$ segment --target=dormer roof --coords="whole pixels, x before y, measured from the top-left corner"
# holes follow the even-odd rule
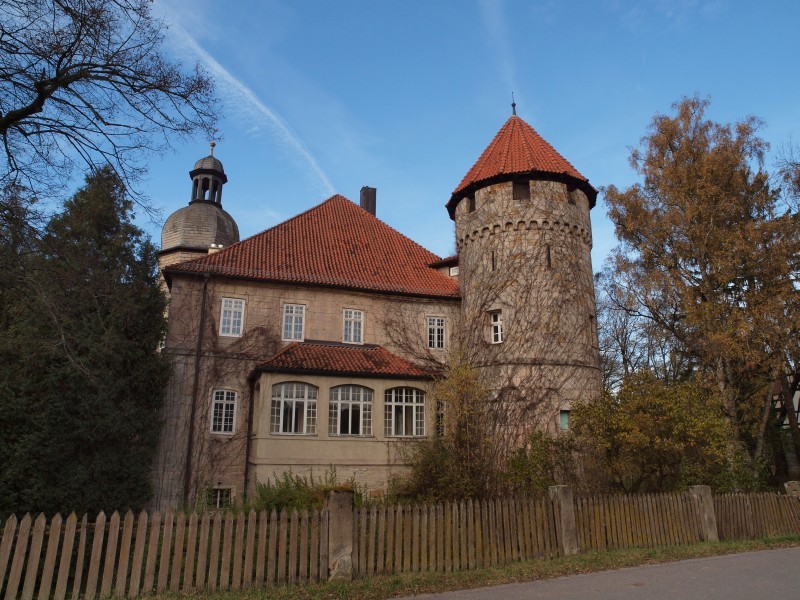
[[[278,282],[342,288],[414,296],[459,299],[459,284],[456,280],[429,266],[441,259],[341,195],[335,195],[324,202],[274,227],[215,253],[165,269],[166,276],[176,273],[206,273],[226,277],[268,282]]]
[[[446,206],[452,219],[459,201],[477,189],[496,182],[511,180],[520,175],[529,175],[531,179],[562,180],[581,188],[588,196],[591,206],[595,204],[597,192],[589,183],[588,179],[578,172],[576,168],[560,154],[526,122],[514,114],[506,122],[453,192]]]

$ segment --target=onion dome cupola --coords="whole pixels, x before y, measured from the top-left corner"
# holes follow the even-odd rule
[[[590,184],[587,178],[582,175],[526,122],[514,113],[506,122],[453,192],[446,206],[451,219],[455,218],[456,208],[462,199],[473,197],[475,190],[494,184],[506,181],[529,180],[565,182],[569,187],[583,190],[592,208],[596,202],[597,190]]]
[[[227,180],[222,163],[213,154],[215,144],[212,141],[210,154],[196,162],[194,168],[189,174],[192,181],[192,190],[189,204],[168,217],[162,230],[162,245],[160,255],[161,266],[192,259],[209,253],[210,249],[226,247],[239,241],[239,229],[233,217],[222,208],[222,189]]]

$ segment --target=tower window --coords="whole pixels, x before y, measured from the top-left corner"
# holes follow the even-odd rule
[[[497,267],[495,251],[491,251],[491,271],[495,271]]]
[[[576,205],[575,195],[577,188],[573,185],[569,185],[567,188],[567,194],[568,204],[572,205]]]
[[[498,344],[503,342],[503,330],[502,311],[495,311],[490,313],[490,338],[492,344]]]
[[[552,268],[552,264],[551,249],[550,245],[546,245],[546,266],[548,269]]]
[[[528,181],[523,181],[519,182],[513,182],[513,200],[529,200],[531,196],[530,189],[530,185]]]
[[[561,410],[559,417],[559,425],[561,430],[568,430],[570,426],[570,410]]]
[[[466,203],[466,209],[467,213],[471,213],[475,211],[476,207],[475,199],[474,195],[473,195],[465,197]]]

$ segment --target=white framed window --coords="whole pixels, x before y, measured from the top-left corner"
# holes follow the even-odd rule
[[[299,341],[303,341],[304,337],[304,326],[305,306],[298,304],[285,304],[283,314],[283,340],[288,341],[294,340]]]
[[[502,311],[494,311],[489,313],[490,317],[490,340],[492,344],[498,344],[503,342],[503,328]]]
[[[359,344],[363,343],[363,335],[364,315],[363,311],[355,309],[344,309],[343,314],[343,342],[348,343],[355,343]]]
[[[454,266],[449,268],[449,275],[452,276],[458,276],[459,274],[459,266]]]
[[[427,319],[428,341],[428,349],[445,349],[445,317],[428,316]]]
[[[331,388],[329,406],[329,435],[346,436],[372,436],[372,409],[373,393],[371,389],[356,385],[344,385]]]
[[[272,390],[271,416],[270,423],[270,432],[280,434],[316,434],[317,388],[313,386],[299,382],[287,382],[273,385]]]
[[[385,436],[390,437],[404,436],[408,437],[425,435],[425,393],[419,389],[407,387],[401,387],[385,390]]]
[[[236,405],[237,396],[236,392],[228,390],[214,390],[212,398],[211,425],[210,433],[221,434],[233,434],[235,427]]]
[[[237,337],[242,335],[243,320],[244,312],[244,299],[223,298],[222,301],[219,335],[224,336],[232,336]]]
[[[212,509],[225,509],[232,506],[233,496],[233,492],[232,488],[224,487],[215,487],[207,491],[207,506]]]

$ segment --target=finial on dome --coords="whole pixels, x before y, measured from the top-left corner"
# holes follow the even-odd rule
[[[210,155],[213,156],[214,149],[216,145],[216,142],[212,141],[210,143]]]
[[[512,105],[511,103],[512,109],[512,115],[516,116],[516,104],[514,98],[514,93],[513,90],[511,94],[512,96]]]

